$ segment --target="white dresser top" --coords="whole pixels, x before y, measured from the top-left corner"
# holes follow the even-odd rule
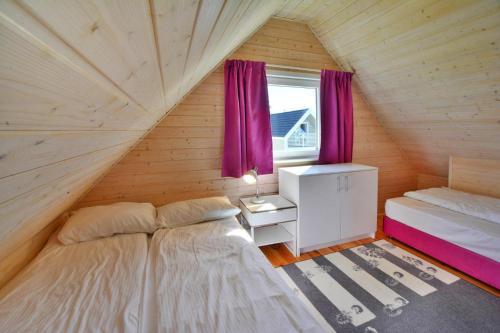
[[[340,164],[316,165],[289,167],[280,168],[279,171],[287,172],[295,175],[302,176],[329,174],[339,173],[354,172],[365,171],[378,170],[378,168],[370,166],[358,164],[348,163],[342,163]]]

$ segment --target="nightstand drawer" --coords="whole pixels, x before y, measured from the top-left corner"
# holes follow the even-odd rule
[[[266,211],[262,212],[252,213],[242,204],[241,211],[242,209],[242,214],[248,223],[252,226],[260,226],[278,223],[296,220],[297,216],[297,208],[290,208],[282,209],[271,211]]]

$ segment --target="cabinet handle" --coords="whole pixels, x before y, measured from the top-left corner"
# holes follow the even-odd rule
[[[340,176],[337,176],[337,192],[340,192]]]
[[[348,190],[348,176],[344,176],[344,188],[347,193]]]

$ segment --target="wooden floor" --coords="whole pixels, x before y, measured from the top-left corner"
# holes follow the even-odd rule
[[[450,272],[480,288],[500,298],[500,290],[485,284],[478,280],[447,265],[435,259],[396,240],[390,238],[385,235],[382,230],[382,222],[379,217],[378,230],[376,234],[375,239],[367,238],[347,243],[337,245],[305,253],[298,257],[294,257],[283,244],[270,245],[261,247],[262,251],[274,267],[277,267],[309,259],[318,256],[340,251],[361,245],[373,242],[375,240],[384,239],[405,250],[416,255],[429,262]]]

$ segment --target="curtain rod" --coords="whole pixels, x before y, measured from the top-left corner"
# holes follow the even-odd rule
[[[290,66],[283,65],[267,64],[266,65],[267,67],[276,69],[295,70],[307,72],[320,73],[321,73],[321,70],[317,69],[306,68]],[[354,75],[354,72],[353,73]]]
[[[321,70],[315,69],[305,68],[290,66],[280,65],[270,64],[266,64],[267,67],[272,68],[278,69],[293,70],[304,71],[308,72],[321,73]]]

